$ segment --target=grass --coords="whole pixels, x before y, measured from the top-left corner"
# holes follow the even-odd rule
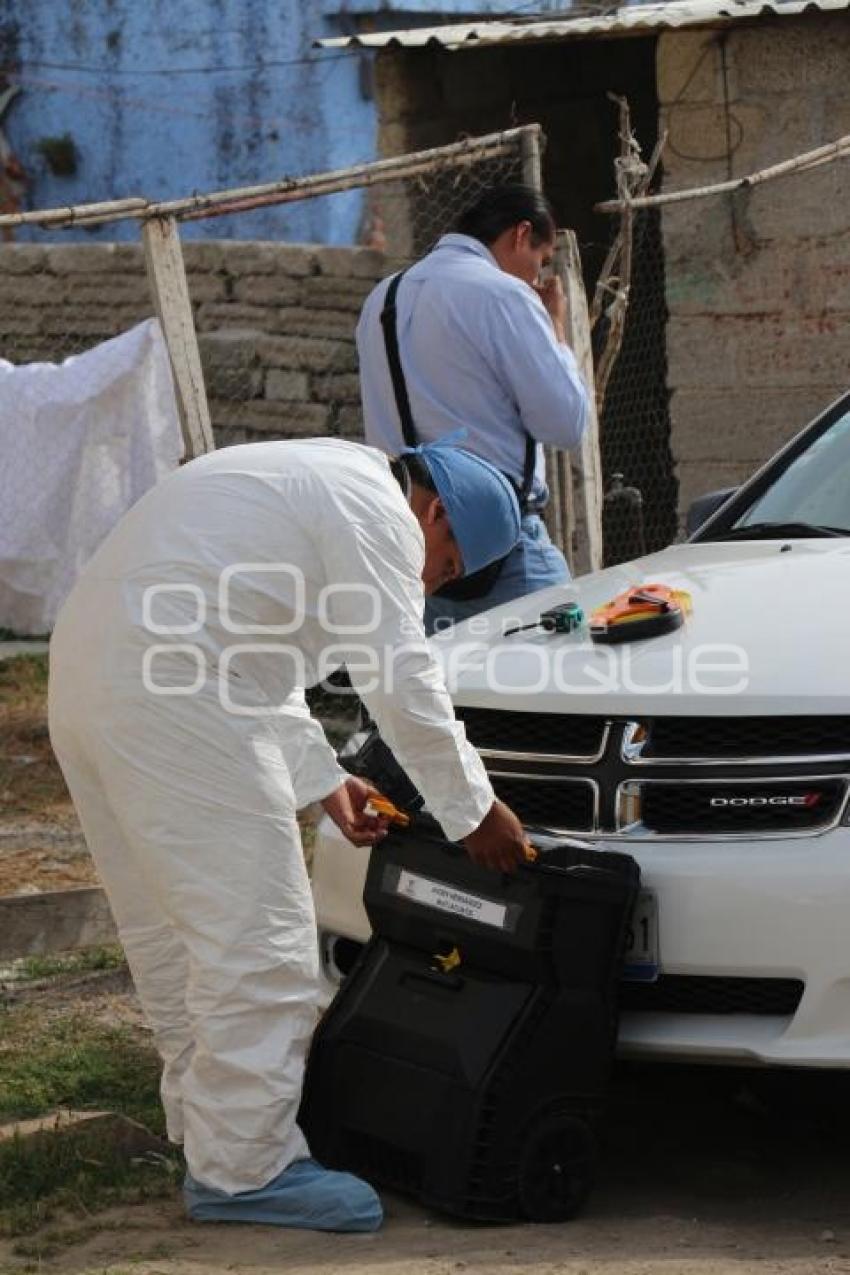
[[[64,1107],[118,1112],[137,1120],[155,1133],[163,1133],[163,1115],[159,1099],[160,1060],[146,1038],[130,1027],[105,1025],[88,1015],[74,1014],[52,1017],[34,1004],[0,1009],[0,1123],[33,1117]],[[29,1140],[14,1139],[0,1147],[0,1234],[19,1235],[34,1230],[60,1212],[71,1211],[87,1219],[96,1209],[118,1202],[133,1202],[172,1194],[183,1165],[178,1153],[128,1159],[126,1152],[113,1146],[107,1134],[96,1129]]]
[[[4,1122],[41,1115],[59,1106],[117,1111],[140,1121],[159,1134],[164,1127],[158,1092],[160,1063],[146,1036],[125,1024],[108,1025],[82,1012],[51,1016],[36,1004],[25,1004],[0,1009],[0,1120]]]
[[[123,950],[118,944],[91,948],[61,956],[28,956],[15,962],[14,971],[15,981],[25,981],[38,980],[70,975],[76,976],[87,973],[120,969],[126,964]]]
[[[0,661],[0,818],[18,819],[47,817],[70,812],[70,797],[50,745],[47,721],[47,698],[48,664],[46,654],[17,656],[13,659]]]

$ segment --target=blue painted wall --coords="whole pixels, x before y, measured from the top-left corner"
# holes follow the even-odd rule
[[[139,194],[158,200],[216,188],[245,185],[369,160],[375,156],[376,114],[359,56],[312,50],[312,39],[353,29],[350,18],[327,0],[0,0],[0,58],[6,82],[22,88],[1,125],[29,177],[26,207],[45,207]],[[360,198],[354,194],[185,225],[190,237],[278,238],[345,243],[357,238]],[[80,159],[75,176],[55,176],[37,147],[40,139],[72,135]],[[138,237],[135,225],[118,223],[98,230],[54,232],[52,238],[114,239]],[[17,237],[46,237],[39,231]]]

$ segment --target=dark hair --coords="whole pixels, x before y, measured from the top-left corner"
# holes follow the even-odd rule
[[[454,231],[476,238],[486,245],[493,243],[504,231],[524,221],[531,222],[535,245],[554,239],[556,224],[554,212],[549,202],[540,190],[530,185],[513,183],[488,188],[459,217],[454,226]]]
[[[402,476],[405,472],[411,483],[435,494],[438,492],[430,470],[421,456],[415,453],[406,453],[390,460],[390,466],[392,473],[402,487],[406,485]]]

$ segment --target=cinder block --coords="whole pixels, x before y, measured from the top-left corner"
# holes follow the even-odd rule
[[[197,305],[210,302],[225,301],[227,297],[227,280],[224,275],[212,273],[202,273],[195,272],[187,276],[189,295],[193,304]]]
[[[821,95],[817,95],[821,105],[822,117],[827,123],[830,134],[824,141],[828,142],[850,133],[850,85],[845,85],[845,90],[830,94],[825,98]],[[846,159],[837,162],[846,164]]]
[[[753,233],[760,239],[798,240],[816,236],[820,238],[847,235],[847,160],[842,160],[814,169],[806,173],[786,177],[754,189],[750,196],[748,214]]]
[[[213,418],[212,423],[215,444],[218,450],[226,447],[240,445],[250,441],[254,441],[253,432],[242,429],[232,429],[220,424]]]
[[[360,403],[360,385],[359,376],[352,374],[341,375],[317,375],[312,378],[313,397],[316,401],[334,403]]]
[[[774,162],[773,158],[765,160],[765,132],[771,128],[771,106],[763,103],[737,103],[729,114],[721,101],[677,105],[661,111],[659,126],[669,132],[668,146],[664,153],[665,181],[664,188],[685,188],[728,179],[729,141],[732,145],[732,176],[745,175],[761,164]],[[784,151],[782,158],[793,152]]]
[[[260,368],[228,365],[221,365],[204,360],[203,368],[207,394],[217,399],[224,400],[241,401],[255,399],[261,395],[263,387],[263,373]]]
[[[734,31],[732,38],[740,91],[743,96],[769,93],[797,95],[810,89],[846,88],[847,67],[850,62],[850,33],[845,14],[806,14],[786,18],[774,23],[757,22],[750,27]]]
[[[702,259],[695,248],[692,257],[666,261],[666,297],[672,324],[682,315],[776,314],[794,322],[804,315],[815,317],[833,312],[850,313],[850,238],[839,237],[822,240],[783,240],[763,241],[756,251],[749,254],[729,254],[713,259]]]
[[[42,313],[23,309],[17,305],[4,302],[0,288],[0,356],[8,359],[12,357],[8,351],[16,345],[20,336],[36,334],[40,329]]]
[[[734,326],[734,322],[719,315],[679,319],[667,327],[668,386],[672,388],[715,388],[735,385],[738,375],[736,357],[741,334]]]
[[[357,440],[362,440],[364,436],[364,430],[362,412],[358,406],[350,405],[345,405],[334,411],[331,421],[331,428],[336,435]]]
[[[266,436],[289,437],[308,437],[324,434],[327,430],[329,413],[327,406],[310,403],[293,403],[256,400],[251,402],[231,403],[214,400],[211,406],[211,416],[217,428],[229,430],[245,429],[262,433]]]
[[[374,249],[359,247],[327,247],[319,250],[318,257],[319,270],[322,275],[346,278],[350,277],[366,279],[374,282],[386,275],[386,255]]]
[[[696,30],[663,31],[658,40],[656,56],[658,98],[661,105],[714,101],[722,97],[721,62],[717,35],[716,31]],[[729,47],[727,43],[727,71],[732,71]]]
[[[144,273],[144,258],[141,244],[118,243],[110,244],[90,244],[70,243],[48,245],[46,249],[48,268],[56,275],[126,273]]]
[[[272,368],[265,376],[265,396],[267,400],[307,402],[310,398],[310,380],[307,373],[276,368]]]
[[[74,297],[75,289],[67,289],[63,281],[48,273],[40,273],[32,276],[16,275],[9,275],[0,280],[0,304],[28,307],[57,306],[62,304],[67,296]]]
[[[291,306],[297,304],[301,295],[299,285],[296,281],[274,274],[272,275],[243,275],[236,278],[233,283],[233,297],[237,303],[246,303],[255,306]]]
[[[742,383],[755,388],[768,387],[794,388],[820,384],[828,386],[847,382],[847,328],[844,315],[825,314],[818,316],[801,316],[795,324],[773,320],[753,324],[740,334],[738,366]]]
[[[752,469],[762,464],[835,397],[828,388],[811,385],[797,390],[765,389],[755,392],[747,387],[738,386],[719,391],[676,391],[671,398],[671,444],[674,457],[678,463],[726,462]]]
[[[317,272],[316,245],[294,245],[260,241],[226,241],[221,244],[224,266],[227,272],[237,277],[249,274],[280,274],[295,277],[304,277]]]
[[[685,269],[694,269],[696,265],[736,257],[732,217],[728,199],[714,197],[701,200],[663,207],[661,211],[662,236],[668,281],[678,263],[685,263]],[[668,189],[666,181],[663,189]]]
[[[766,314],[798,313],[802,308],[802,282],[805,278],[805,267],[789,246],[768,244],[747,256],[741,254],[708,260],[694,258],[669,262],[666,273],[666,297],[672,323],[681,315]]]
[[[199,331],[210,332],[251,329],[261,333],[264,329],[269,311],[264,307],[231,302],[202,302],[195,309],[195,323]]]
[[[36,273],[47,269],[47,254],[44,246],[32,244],[16,244],[12,243],[0,245],[0,274],[27,274]]]
[[[370,280],[318,277],[304,282],[301,289],[300,298],[302,306],[320,309],[348,310],[355,314],[359,312],[366,297],[372,289],[374,282]]]
[[[315,338],[281,337],[263,336],[258,343],[258,351],[260,362],[267,366],[316,372],[340,372],[356,370],[356,353],[352,344],[335,340],[323,340]]]
[[[224,270],[226,253],[232,241],[204,240],[184,240],[182,244],[185,267],[188,274],[218,272]]]
[[[118,334],[120,326],[114,311],[107,307],[101,309],[95,306],[83,308],[65,306],[52,311],[46,308],[41,321],[40,329],[43,334],[65,339],[68,345],[76,345],[74,338],[84,336],[103,340]]]
[[[231,366],[253,366],[259,362],[257,344],[263,334],[253,329],[234,329],[225,331],[205,332],[200,334],[198,338],[199,349],[204,363]]]
[[[66,281],[64,288],[65,295],[72,305],[122,305],[130,303],[144,303],[154,308],[147,279],[143,276],[99,275],[96,281],[84,277],[76,276]]]
[[[354,340],[357,316],[350,311],[341,311],[325,309],[313,310],[303,307],[293,307],[270,311],[265,327],[270,332],[296,336],[319,336]]]
[[[804,312],[814,315],[819,313],[835,311],[850,313],[850,235],[822,240],[811,240],[787,246],[787,252],[796,252],[799,265],[799,302]]]

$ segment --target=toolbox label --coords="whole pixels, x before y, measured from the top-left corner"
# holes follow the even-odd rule
[[[396,893],[415,902],[449,913],[502,929],[507,928],[508,906],[477,895],[463,891],[439,881],[416,874],[406,869],[400,869],[395,888]]]

